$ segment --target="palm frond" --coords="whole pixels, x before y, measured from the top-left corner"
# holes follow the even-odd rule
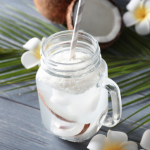
[[[150,118],[149,118],[143,122],[139,125],[127,133],[128,134],[129,134],[138,128],[147,123],[150,122]]]
[[[37,92],[37,90],[31,90],[33,91],[29,91],[24,93],[17,94],[20,95],[29,94],[30,93]]]
[[[10,89],[0,92],[1,93],[10,91],[23,88],[30,86],[31,86],[35,85],[33,86],[37,85],[34,83],[33,84],[29,84],[22,86],[20,86],[16,88]]]
[[[147,104],[147,105],[138,110],[126,118],[121,121],[120,123],[115,126],[115,127],[119,125],[128,119],[140,112],[148,107],[150,107],[150,104]],[[114,127],[113,126],[113,128],[114,128]]]
[[[132,124],[129,126],[132,126],[137,123],[146,118],[150,116],[150,113],[146,115]]]

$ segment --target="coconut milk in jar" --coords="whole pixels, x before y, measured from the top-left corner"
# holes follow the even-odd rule
[[[39,98],[40,107],[42,122],[46,129],[50,131],[57,136],[63,139],[70,141],[77,142],[81,142],[86,140],[90,138],[100,129],[102,125],[109,127],[113,127],[120,121],[121,115],[122,110],[120,92],[119,88],[115,82],[108,78],[108,71],[106,62],[102,58],[100,54],[100,48],[97,41],[90,34],[83,32],[79,32],[78,40],[74,59],[69,60],[70,47],[73,32],[67,30],[54,34],[46,39],[42,46],[41,51],[41,65],[37,73],[36,78],[37,87]],[[112,99],[113,113],[112,117],[107,116],[108,108],[108,91],[110,94]]]

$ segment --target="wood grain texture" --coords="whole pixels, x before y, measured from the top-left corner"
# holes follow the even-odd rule
[[[18,95],[18,92],[22,92],[23,93],[30,90],[28,89],[31,88],[35,88],[33,87],[28,87],[30,88],[25,88],[8,92],[5,93],[0,95],[0,97],[3,97],[7,99],[5,100],[9,100],[15,102],[16,102],[25,106],[27,106],[31,108],[39,110],[39,105],[38,101],[37,92],[32,93],[23,95],[16,96],[17,93]],[[128,126],[131,124],[136,121],[143,116],[148,114],[149,112],[150,114],[150,108],[147,108],[131,118],[126,121],[114,129],[114,130],[118,130],[122,131],[127,132],[137,126],[141,122],[136,123],[132,128]],[[123,108],[122,119],[124,119],[125,118],[139,109],[149,103],[149,97],[147,100],[143,102],[139,102],[131,105],[127,107]],[[150,128],[150,123],[145,125],[144,125],[137,130],[136,130],[131,134],[129,136],[130,139],[135,141],[140,142],[140,140],[145,130]],[[136,94],[129,97],[127,97],[122,99],[123,104],[124,104],[135,99],[144,96],[140,94]],[[104,127],[102,127],[103,131],[106,131],[107,133],[108,128]],[[109,108],[111,108],[111,103],[109,103]],[[13,86],[15,85],[10,85]],[[1,88],[3,88],[2,86]],[[17,85],[18,87],[18,84]]]
[[[26,149],[35,150],[47,150],[51,149],[56,150],[74,150],[79,149],[86,150],[89,141],[79,144],[68,142],[60,139],[53,135],[45,129],[41,122],[40,111],[36,109],[30,108],[26,106],[19,104],[0,98],[0,106],[4,106],[0,108],[0,150],[3,145],[8,147],[10,149],[15,149],[28,150]],[[106,132],[100,131],[101,134],[106,134]]]
[[[14,150],[28,150],[26,149],[35,150],[50,150],[48,149],[59,150],[84,150],[88,149],[86,148],[89,142],[89,140],[83,143],[73,143],[62,140],[58,138],[51,133],[47,131],[44,127],[41,122],[40,111],[36,109],[30,108],[21,104],[19,104],[0,98],[0,106],[4,106],[0,108],[0,150],[5,149]],[[100,134],[102,134],[106,135],[106,132],[102,131],[99,131]]]

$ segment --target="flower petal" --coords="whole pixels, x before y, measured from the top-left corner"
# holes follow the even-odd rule
[[[116,143],[120,143],[127,142],[128,138],[126,133],[117,131],[113,131],[109,130],[107,134],[108,140],[108,142],[112,143],[112,142]]]
[[[141,147],[145,149],[150,150],[150,129],[145,131],[141,140],[141,144],[140,142]]]
[[[23,48],[27,49],[28,50],[36,52],[34,53],[39,53],[41,46],[41,41],[37,38],[36,37],[31,39],[24,45],[23,44]]]
[[[99,134],[95,136],[94,136],[87,147],[88,149],[93,150],[103,150],[103,146],[104,147],[107,140],[106,136],[102,135],[103,134]]]
[[[127,27],[131,26],[139,22],[139,20],[135,18],[135,15],[131,12],[126,12],[123,17],[124,22]]]
[[[149,13],[150,9],[150,0],[146,0],[144,4],[144,6],[148,11]]]
[[[46,37],[43,37],[42,40],[42,44],[46,39]]]
[[[66,136],[66,137],[70,136],[74,136],[80,133],[84,127],[84,124],[78,124],[80,123],[73,124],[75,125],[71,128],[64,129],[64,128],[55,123],[53,125],[53,130],[52,128],[53,133],[59,136]]]
[[[150,23],[150,12],[147,13],[147,18],[149,21]]]
[[[150,25],[148,19],[145,19],[143,20],[137,24],[136,23],[135,29],[138,34],[142,35],[146,35],[150,33]]]
[[[140,7],[141,0],[131,0],[127,6],[126,5],[127,10],[132,11],[134,11],[139,5]]]
[[[134,142],[130,141],[128,142],[123,143],[118,147],[121,147],[121,149],[130,150],[138,150],[138,145]]]
[[[21,60],[21,61],[23,65],[26,69],[29,69],[39,64],[40,63],[40,59],[31,51],[27,51],[29,52],[26,52],[22,55]]]

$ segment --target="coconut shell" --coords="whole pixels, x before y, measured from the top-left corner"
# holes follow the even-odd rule
[[[77,135],[76,136],[80,135],[86,132],[87,130],[90,126],[90,124],[85,124],[83,130]]]
[[[47,105],[39,89],[37,87],[38,94],[41,99],[43,103],[50,112],[59,119],[63,121],[64,121],[68,122],[73,123],[73,121],[66,120],[66,119],[60,116],[51,110]]]
[[[61,24],[66,24],[66,12],[68,5],[73,1],[71,0],[34,0],[34,3],[38,11],[45,17],[53,22]]]
[[[39,89],[37,87],[38,94],[41,99],[43,103],[50,112],[59,119],[66,122],[73,123],[75,122],[71,121],[70,121],[60,116],[50,109],[47,105]],[[91,124],[85,124],[82,130],[79,134],[75,135],[76,136],[80,135],[86,132],[90,125]]]
[[[66,15],[67,25],[68,30],[73,30],[74,28],[73,22],[74,8],[78,0],[73,0],[69,6],[68,6]],[[99,42],[100,47],[101,49],[105,49],[109,47],[114,43],[117,41],[121,34],[123,27],[123,20],[120,8],[117,6],[113,0],[107,0],[110,2],[118,9],[120,14],[121,20],[121,26],[120,30],[116,36],[112,41],[103,43]]]

